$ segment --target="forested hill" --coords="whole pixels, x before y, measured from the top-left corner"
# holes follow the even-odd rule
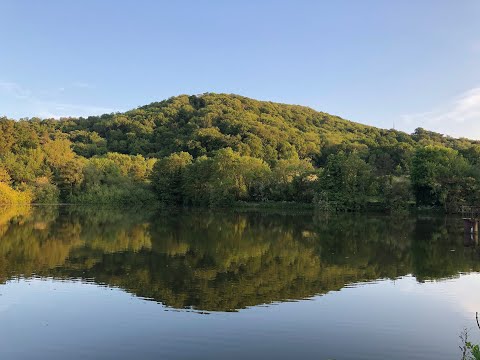
[[[206,94],[198,96],[183,95],[147,105],[124,113],[109,114],[77,119],[64,119],[53,124],[53,128],[67,134],[74,145],[75,152],[86,157],[102,154],[106,151],[127,154],[139,154],[150,157],[160,157],[181,151],[189,152],[193,157],[208,155],[213,151],[228,147],[244,155],[260,158],[270,163],[282,159],[288,159],[293,157],[308,158],[320,163],[326,159],[326,155],[339,149],[363,151],[378,149],[389,152],[392,147],[401,152],[412,148],[416,143],[427,144],[439,144],[459,150],[465,150],[480,143],[478,141],[458,140],[420,129],[413,135],[398,131],[381,129],[352,122],[323,112],[319,112],[307,107],[259,101],[236,95],[218,94]]]
[[[459,205],[473,200],[467,193],[476,194],[479,181],[480,142],[471,140],[451,138],[421,129],[410,135],[399,131],[381,129],[356,123],[305,107],[253,100],[242,96],[210,93],[197,96],[182,95],[125,112],[85,118],[10,120],[0,117],[0,202],[26,201],[43,202],[152,202],[152,190],[162,202],[184,204],[226,204],[236,200],[255,201],[290,201],[313,202],[326,208],[361,209],[368,203],[379,203],[386,209],[406,207],[409,201],[415,200],[417,205],[440,206],[452,211]]]

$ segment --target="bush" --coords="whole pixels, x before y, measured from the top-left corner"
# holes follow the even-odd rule
[[[60,190],[56,185],[49,183],[40,183],[42,184],[37,184],[33,191],[33,202],[36,203],[50,204],[54,204],[59,202],[60,194]]]
[[[17,191],[13,189],[5,183],[0,183],[0,204],[8,204],[29,203],[33,200],[30,192],[26,191],[20,192],[22,191]]]

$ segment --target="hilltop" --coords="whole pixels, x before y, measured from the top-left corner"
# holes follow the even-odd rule
[[[61,119],[54,127],[67,134],[74,144],[79,155],[88,156],[97,155],[103,151],[159,157],[180,151],[187,151],[194,157],[211,154],[212,151],[228,147],[243,154],[257,157],[269,162],[290,158],[297,155],[301,158],[309,158],[315,161],[321,161],[322,154],[327,154],[339,148],[365,151],[380,147],[394,147],[404,143],[404,148],[410,148],[418,144],[438,144],[460,150],[464,150],[480,142],[466,139],[456,139],[418,128],[412,136],[400,131],[382,129],[357,123],[303,106],[283,104],[265,101],[260,101],[237,95],[207,93],[199,96],[182,95],[159,102],[155,102],[126,112],[81,118]],[[99,150],[90,145],[98,144]]]

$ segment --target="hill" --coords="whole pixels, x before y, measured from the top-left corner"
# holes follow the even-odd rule
[[[480,142],[466,139],[456,139],[419,128],[412,134],[363,125],[306,107],[255,100],[236,95],[206,93],[198,96],[182,95],[124,112],[84,118],[10,120],[6,118],[0,118],[0,182],[10,188],[0,192],[0,202],[14,202],[27,196],[35,202],[152,202],[152,189],[163,202],[191,204],[227,204],[235,200],[256,201],[271,200],[313,202],[327,208],[362,209],[368,203],[381,203],[383,208],[405,207],[410,200],[415,200],[417,205],[442,206],[451,212],[462,203],[473,201],[478,182],[477,169],[480,156]]]
[[[103,151],[82,151],[86,144],[98,142],[106,145],[106,151],[159,157],[169,155],[174,152],[187,151],[195,157],[208,154],[222,148],[229,147],[238,152],[260,158],[267,161],[289,158],[297,154],[301,158],[317,159],[324,152],[333,147],[355,148],[359,150],[403,144],[413,147],[416,143],[429,144],[439,144],[459,150],[463,150],[480,142],[463,139],[456,139],[420,129],[411,135],[396,130],[386,130],[360,124],[303,106],[289,105],[255,100],[236,95],[218,94],[204,94],[199,96],[191,96],[183,95],[147,105],[124,113],[110,114],[84,119],[65,119],[57,123],[56,128],[69,135],[79,154],[86,156],[97,155]]]

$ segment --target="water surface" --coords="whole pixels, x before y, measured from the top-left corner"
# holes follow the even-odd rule
[[[192,359],[262,359],[266,358],[349,359],[460,359],[458,335],[464,327],[471,329],[472,340],[478,340],[479,330],[475,329],[475,312],[480,310],[480,251],[474,246],[464,246],[461,219],[428,216],[414,217],[361,216],[355,215],[327,216],[313,212],[245,211],[162,211],[99,209],[72,207],[0,208],[0,309],[0,359]]]

